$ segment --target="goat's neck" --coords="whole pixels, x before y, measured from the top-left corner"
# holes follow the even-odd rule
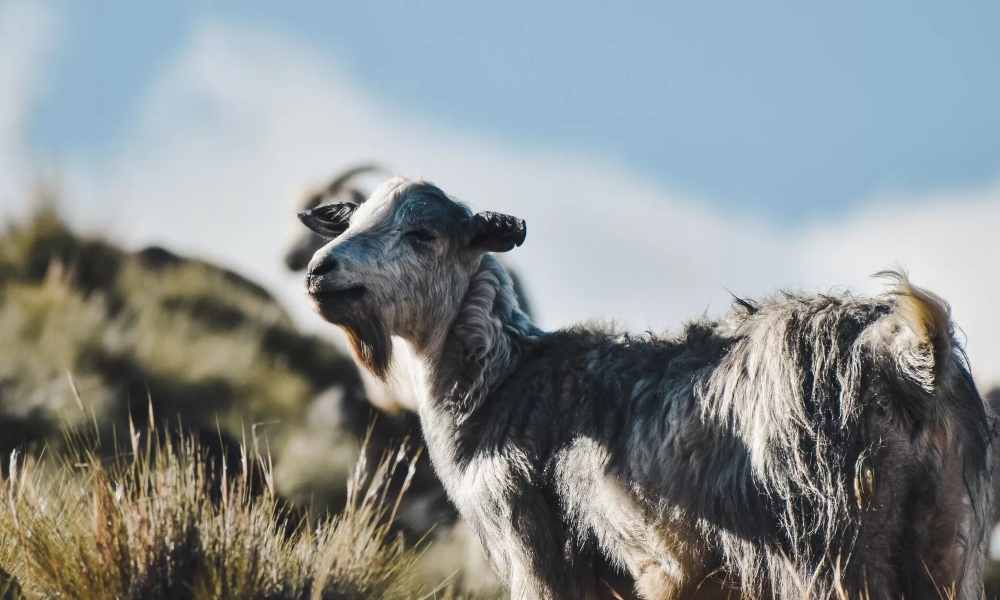
[[[524,342],[540,333],[518,305],[510,276],[497,259],[490,255],[485,255],[471,281],[455,320],[421,358],[424,366],[423,403],[436,411],[446,410],[458,423],[479,408],[489,393],[512,372],[521,356]]]

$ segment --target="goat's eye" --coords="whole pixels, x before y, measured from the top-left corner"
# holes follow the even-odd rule
[[[419,228],[406,232],[405,236],[412,241],[425,242],[430,242],[436,239],[436,236],[433,231],[425,228]]]

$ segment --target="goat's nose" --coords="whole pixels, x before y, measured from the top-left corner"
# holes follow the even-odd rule
[[[320,262],[309,267],[308,274],[309,277],[320,277],[336,270],[339,264],[337,260],[332,258],[326,258]]]

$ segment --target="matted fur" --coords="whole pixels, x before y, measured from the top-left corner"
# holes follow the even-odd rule
[[[781,295],[758,302],[738,301],[726,319],[691,321],[674,337],[636,336],[596,322],[551,332],[539,331],[518,307],[508,274],[495,258],[462,246],[460,234],[472,214],[431,184],[397,178],[381,186],[353,219],[346,234],[315,255],[314,265],[323,276],[310,279],[310,290],[362,285],[368,292],[354,303],[317,304],[333,323],[366,318],[412,343],[421,366],[419,410],[432,461],[452,500],[478,536],[495,569],[516,598],[595,598],[634,592],[645,598],[686,598],[709,579],[732,586],[747,597],[829,598],[840,588],[852,597],[938,599],[951,588],[956,598],[978,598],[991,500],[990,424],[941,301],[895,274],[896,285],[884,298],[860,299],[845,295]],[[416,226],[435,228],[435,242],[424,246],[406,241],[406,231]]]

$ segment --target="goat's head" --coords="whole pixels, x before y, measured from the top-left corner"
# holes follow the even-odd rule
[[[454,320],[484,252],[506,252],[523,243],[527,230],[523,220],[495,213],[474,213],[430,183],[397,177],[380,185],[366,202],[323,205],[299,214],[301,220],[312,232],[333,240],[314,254],[306,278],[306,290],[323,318],[344,328],[360,361],[375,374],[384,377],[391,362],[391,336],[401,336],[420,350],[442,335]]]

